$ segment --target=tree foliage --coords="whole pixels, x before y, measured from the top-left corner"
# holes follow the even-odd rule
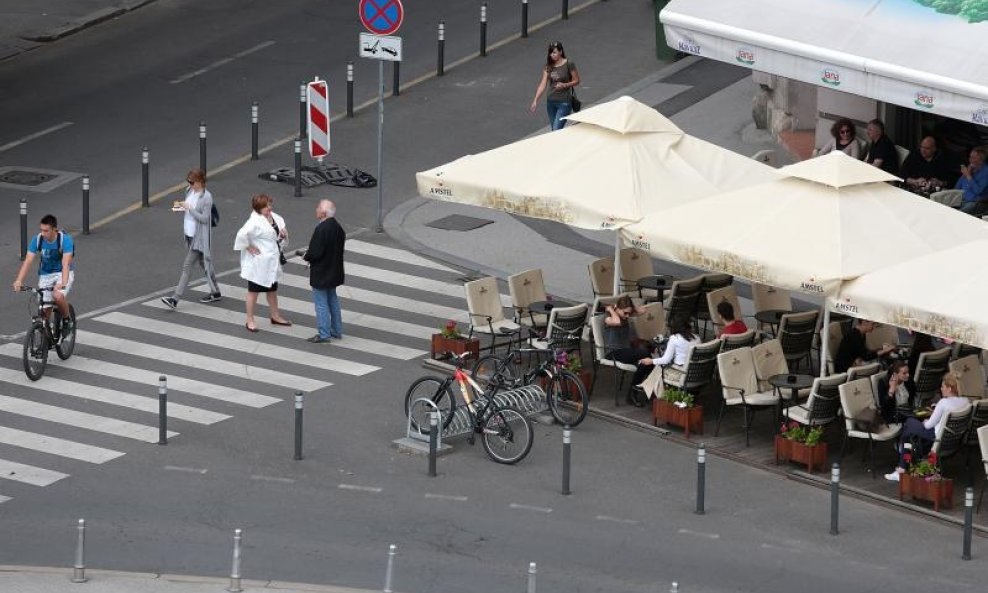
[[[988,0],[914,0],[922,5],[932,8],[938,12],[946,14],[957,15],[972,23],[982,22],[988,20]]]

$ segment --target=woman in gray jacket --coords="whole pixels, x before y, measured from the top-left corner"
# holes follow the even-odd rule
[[[189,187],[186,191],[185,200],[174,204],[173,211],[184,211],[183,229],[188,250],[179,282],[172,296],[160,299],[170,308],[175,309],[185,293],[192,265],[196,262],[202,267],[207,280],[210,292],[199,300],[204,303],[219,301],[221,297],[212,262],[211,251],[211,230],[213,199],[210,193],[205,187],[206,180],[205,172],[200,169],[192,169],[187,176]]]

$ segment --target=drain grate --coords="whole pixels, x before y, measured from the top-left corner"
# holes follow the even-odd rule
[[[443,230],[457,231],[464,232],[474,230],[493,223],[493,220],[484,219],[461,215],[450,215],[426,224],[426,226]]]
[[[38,186],[51,180],[57,177],[57,175],[20,169],[14,169],[0,175],[0,183],[33,187]]]
[[[25,166],[7,166],[0,168],[0,189],[5,189],[19,191],[28,191],[36,193],[46,193],[71,181],[80,177],[81,173],[49,169],[44,169]]]

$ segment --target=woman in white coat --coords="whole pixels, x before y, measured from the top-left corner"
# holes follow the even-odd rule
[[[259,293],[266,293],[271,324],[286,326],[293,325],[282,316],[278,308],[277,295],[278,282],[281,272],[282,245],[287,239],[287,232],[284,219],[272,211],[273,199],[265,194],[254,195],[251,201],[253,211],[247,221],[238,232],[235,239],[234,250],[241,252],[241,278],[247,280],[248,290],[246,301],[246,329],[250,332],[259,332],[254,317],[254,312]]]

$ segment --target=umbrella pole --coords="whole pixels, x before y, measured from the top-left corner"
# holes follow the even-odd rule
[[[821,346],[820,351],[821,355],[820,368],[820,377],[822,378],[826,376],[826,365],[828,350],[830,315],[830,311],[825,297],[824,302],[824,313],[823,324],[821,334]]]
[[[620,293],[619,286],[620,288],[621,270],[620,254],[621,248],[621,233],[619,229],[615,233],[614,262],[614,271],[613,294],[615,297]]]

